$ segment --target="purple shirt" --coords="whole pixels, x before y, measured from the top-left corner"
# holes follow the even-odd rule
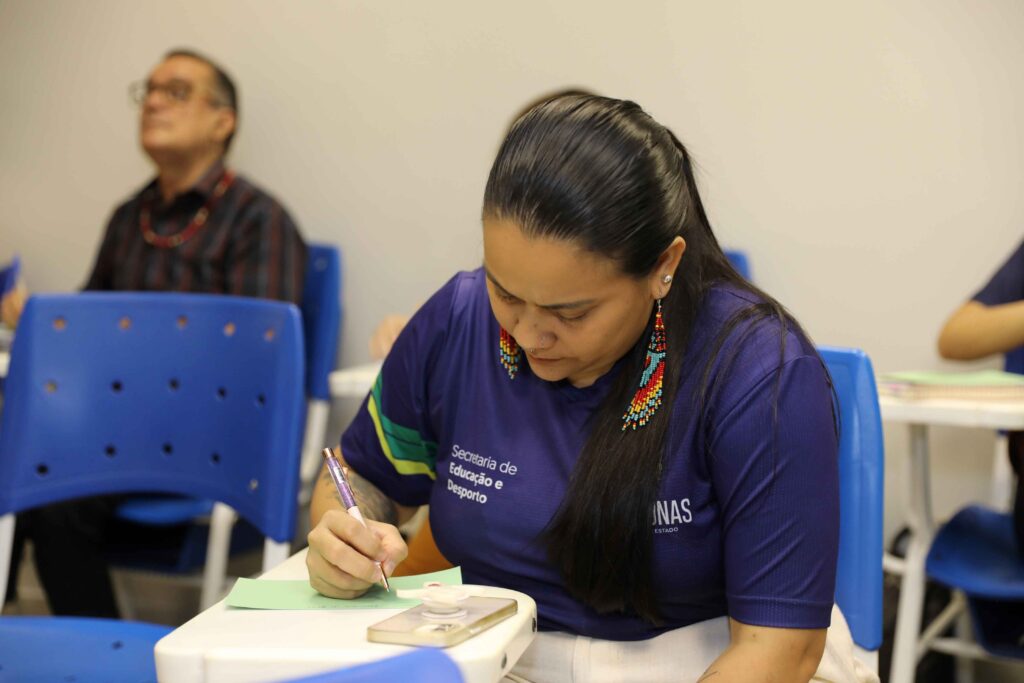
[[[697,318],[687,355],[691,359],[681,371],[681,386],[675,402],[661,488],[651,516],[653,575],[665,624],[657,628],[630,614],[599,614],[570,596],[557,569],[548,562],[541,536],[558,508],[587,432],[587,422],[607,391],[618,366],[586,388],[536,378],[524,358],[513,381],[499,363],[499,327],[491,312],[482,271],[458,274],[425,304],[398,338],[369,397],[342,439],[342,452],[353,468],[402,505],[430,504],[431,526],[440,551],[462,569],[465,582],[505,587],[528,593],[537,601],[541,628],[613,640],[645,639],[674,628],[725,615],[753,625],[808,628],[828,627],[833,601],[838,535],[837,441],[833,425],[831,395],[821,361],[808,341],[789,332],[780,373],[778,324],[762,324],[749,335],[731,334],[722,356],[739,349],[735,362],[709,400],[706,422],[699,423],[691,397],[704,365],[701,358],[728,316],[756,300],[741,290],[721,286],[710,291]],[[778,395],[777,441],[773,450],[773,396]],[[712,381],[722,373],[716,361]]]
[[[1024,299],[1024,242],[1017,249],[992,277],[984,287],[972,297],[973,300],[988,306],[993,306],[1016,302]],[[1007,352],[1005,358],[1005,367],[1007,371],[1024,375],[1024,346]]]

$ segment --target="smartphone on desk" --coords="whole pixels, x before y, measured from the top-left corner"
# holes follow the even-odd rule
[[[472,596],[461,604],[462,609],[453,613],[434,613],[425,605],[421,604],[368,627],[367,636],[369,641],[375,642],[444,648],[460,643],[517,613],[518,605],[516,599]]]

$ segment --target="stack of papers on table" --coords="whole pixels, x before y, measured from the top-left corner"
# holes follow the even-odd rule
[[[880,394],[909,399],[944,399],[1024,401],[1024,375],[993,370],[983,370],[970,372],[899,372],[882,374],[878,378],[878,389]]]

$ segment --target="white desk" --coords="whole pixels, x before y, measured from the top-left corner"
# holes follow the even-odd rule
[[[228,609],[222,600],[160,640],[155,649],[157,676],[161,683],[259,683],[300,677],[388,657],[410,651],[408,647],[366,642],[366,627],[394,614],[400,610],[264,610]],[[455,661],[467,683],[494,683],[508,672],[533,640],[536,621],[536,603],[526,594],[503,589],[479,587],[473,591],[477,594],[516,598],[519,602],[518,613],[481,634],[444,651]],[[304,549],[265,574],[262,579],[308,579]]]
[[[888,422],[901,422],[909,425],[911,438],[908,480],[908,525],[911,535],[904,562],[887,557],[887,567],[902,574],[901,588],[890,678],[891,683],[909,683],[913,682],[918,656],[916,645],[920,629],[926,579],[925,562],[935,531],[930,492],[928,427],[933,426],[950,426],[1014,430],[1024,430],[1024,402],[944,400],[911,400],[880,395],[881,418]]]
[[[331,398],[363,398],[369,392],[381,369],[382,362],[373,362],[368,364],[332,371],[328,379]]]

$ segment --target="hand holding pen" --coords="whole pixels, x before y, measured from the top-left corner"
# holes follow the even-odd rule
[[[359,509],[344,469],[330,448],[323,448],[322,453],[329,473],[338,491],[342,504],[350,515],[357,519],[363,526],[368,528],[366,522]],[[386,590],[391,591],[382,563],[378,561],[376,565],[380,571],[381,580]]]

